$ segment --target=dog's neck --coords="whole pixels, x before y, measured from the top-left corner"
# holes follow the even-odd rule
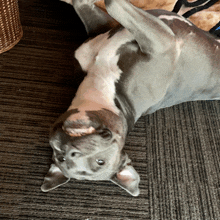
[[[135,123],[135,111],[126,99],[125,97],[118,95],[116,95],[115,99],[115,103],[118,108],[120,109],[121,113],[126,121],[127,125],[127,133],[131,131],[132,130]]]

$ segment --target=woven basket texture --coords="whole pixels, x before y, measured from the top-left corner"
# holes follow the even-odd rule
[[[2,53],[10,49],[17,44],[23,35],[22,27],[20,21],[19,11],[18,2],[17,0],[0,0],[0,53]]]

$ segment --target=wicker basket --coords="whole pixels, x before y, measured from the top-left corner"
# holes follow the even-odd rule
[[[17,44],[23,35],[22,27],[20,21],[19,13],[18,0],[0,0],[0,53],[2,53],[10,49]]]

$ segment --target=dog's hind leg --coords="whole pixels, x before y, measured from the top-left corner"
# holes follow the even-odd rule
[[[105,12],[98,7],[94,4],[97,0],[61,0],[72,5],[80,18],[84,25],[88,35],[91,36],[97,35],[105,32],[109,30],[117,24],[118,24],[116,21]]]
[[[175,43],[175,39],[173,31],[162,21],[158,18],[145,11],[142,10],[134,6],[127,0],[105,0],[105,3],[107,11],[111,16],[132,33],[139,45],[143,53],[149,53],[150,51],[154,53],[163,53],[173,46],[172,43]]]

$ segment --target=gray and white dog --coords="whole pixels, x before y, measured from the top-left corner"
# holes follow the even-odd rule
[[[195,26],[185,18],[174,13],[162,10],[156,10],[144,11],[135,7],[128,0],[104,0],[108,14],[94,5],[95,0],[64,0],[66,3],[71,3],[86,27],[88,34],[99,34],[81,45],[75,52],[76,63],[80,66],[81,70],[87,74],[80,86],[69,108],[55,123],[51,132],[50,144],[53,149],[53,162],[42,186],[42,191],[49,191],[67,182],[72,178],[80,180],[110,180],[120,186],[134,196],[139,195],[139,186],[140,177],[132,166],[129,158],[123,150],[126,136],[140,116],[152,113],[160,109],[184,102],[198,100],[220,100],[220,40]]]

